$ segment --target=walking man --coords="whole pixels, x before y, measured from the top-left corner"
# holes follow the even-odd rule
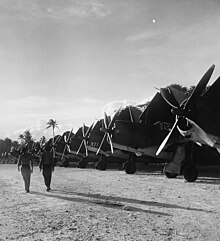
[[[28,149],[25,147],[23,147],[21,152],[23,153],[19,156],[17,165],[18,167],[18,171],[20,171],[20,165],[21,167],[21,173],[24,181],[25,189],[26,193],[29,193],[30,185],[31,173],[33,173],[33,159],[31,154],[29,152],[28,154]]]
[[[52,173],[54,170],[54,161],[53,154],[50,150],[52,149],[48,146],[45,146],[45,147],[41,155],[40,160],[39,167],[41,172],[41,170],[43,170],[42,172],[43,174],[45,185],[47,189],[45,190],[50,191],[51,189],[50,187],[51,183]]]

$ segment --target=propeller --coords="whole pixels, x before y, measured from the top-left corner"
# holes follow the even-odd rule
[[[63,160],[64,155],[67,147],[68,147],[71,137],[71,136],[73,132],[73,127],[69,133],[68,137],[66,137],[66,133],[63,138],[65,143],[64,149],[62,155],[61,159]]]
[[[176,114],[176,119],[174,124],[171,130],[159,147],[156,153],[158,156],[165,146],[173,132],[175,128],[182,120],[190,115],[190,112],[195,104],[197,100],[200,96],[207,85],[209,80],[210,79],[216,65],[212,65],[203,76],[193,91],[189,98],[184,101],[179,105],[176,100],[169,97],[168,98],[167,92],[163,89],[162,88],[161,93],[163,97],[172,108],[171,111],[175,116]]]
[[[115,120],[117,119],[119,114],[121,110],[121,108],[119,108],[116,112],[113,117],[110,121],[110,123],[108,117],[106,113],[104,113],[104,120],[103,118],[104,127],[99,130],[104,132],[105,132],[105,133],[102,140],[96,153],[96,155],[98,155],[105,140],[107,139],[109,144],[110,144],[111,152],[112,154],[113,152],[113,146],[112,142],[111,137],[112,128],[114,125]]]
[[[32,153],[34,149],[34,143],[35,145],[34,141],[30,141],[30,142],[25,145],[25,146],[28,150],[28,151]]]
[[[46,140],[45,136],[42,136],[41,140],[40,138],[39,149],[37,153],[39,156],[41,153],[43,148],[43,144],[44,144]]]
[[[88,156],[88,152],[87,143],[88,136],[90,133],[93,127],[94,123],[92,123],[92,124],[87,130],[85,134],[85,125],[83,122],[82,131],[82,141],[76,153],[78,155],[84,143],[85,150],[86,152],[86,156]]]
[[[56,140],[55,138],[52,138],[52,145],[51,152],[53,152],[53,159],[55,156],[55,150],[56,144],[61,138],[61,136],[57,136]],[[54,139],[55,139],[55,140],[54,141]]]

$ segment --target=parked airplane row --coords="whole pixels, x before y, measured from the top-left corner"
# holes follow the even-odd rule
[[[220,152],[220,77],[208,89],[206,87],[215,67],[213,64],[208,70],[201,79],[189,97],[173,88],[161,88],[149,103],[144,106],[128,106],[117,110],[113,116],[108,116],[105,112],[102,119],[98,120],[89,127],[83,124],[75,134],[72,130],[56,136],[44,144],[44,139],[33,148],[39,153],[41,149],[44,145],[49,145],[56,158],[62,160],[63,166],[68,166],[69,161],[77,161],[77,166],[84,169],[90,160],[96,162],[96,167],[101,170],[105,170],[108,163],[113,162],[123,163],[126,173],[131,174],[136,173],[136,162],[143,162],[147,164],[151,162],[167,163],[164,168],[164,173],[167,177],[172,178],[182,174],[187,181],[191,182],[196,180],[198,176],[198,172],[196,166],[197,158],[194,154],[195,145],[206,146],[210,146]]]

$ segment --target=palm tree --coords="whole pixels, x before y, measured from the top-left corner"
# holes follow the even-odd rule
[[[33,138],[31,133],[30,130],[26,130],[23,134],[24,138],[26,144],[28,144],[32,142],[33,142]]]
[[[23,145],[25,141],[25,139],[24,134],[19,134],[18,140],[19,138],[21,142],[21,145]]]
[[[51,128],[52,128],[53,138],[52,139],[52,143],[53,157],[55,157],[54,144],[54,139],[55,135],[54,130],[55,128],[59,128],[57,123],[56,120],[50,119],[47,123],[48,127],[47,125],[46,129]]]
[[[6,156],[8,156],[9,151],[10,153],[12,141],[11,139],[6,137],[4,140],[5,151],[4,149],[4,151]]]
[[[54,130],[56,129],[54,128],[59,128],[57,123],[56,120],[50,119],[47,123],[48,127],[47,125],[46,129],[51,128],[52,128],[53,138],[54,140],[55,135]]]

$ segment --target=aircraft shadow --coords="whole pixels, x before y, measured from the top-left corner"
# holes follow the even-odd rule
[[[202,177],[200,176],[196,181],[196,183],[203,184],[204,184],[219,185],[220,183],[220,178],[216,178]]]
[[[35,195],[55,198],[68,201],[82,203],[91,205],[97,205],[108,208],[117,209],[117,210],[121,209],[127,211],[139,212],[152,214],[156,215],[171,216],[171,215],[167,213],[154,211],[148,210],[143,209],[130,206],[120,203],[109,200],[103,199],[104,200],[99,200],[98,195],[97,195],[96,199],[87,199],[76,197],[69,197],[52,193],[51,192],[49,193],[50,194],[33,191],[29,194]],[[76,195],[80,195],[77,193],[72,193],[72,194]],[[91,197],[90,195],[84,196],[85,197]]]
[[[206,212],[210,213],[211,211],[195,208],[184,207],[174,204],[163,203],[154,201],[147,201],[135,199],[125,198],[121,197],[111,196],[96,194],[87,193],[71,192],[60,190],[51,190],[53,191],[48,194],[36,192],[32,192],[32,194],[34,194],[61,199],[68,200],[66,201],[80,202],[90,204],[95,204],[111,208],[115,208],[117,209],[126,207],[129,211],[144,212],[155,214],[170,216],[170,214],[166,214],[166,213],[147,210],[126,205],[127,204],[122,204],[121,202],[133,204],[139,204],[147,206],[175,209],[180,209],[190,211],[195,211]],[[66,194],[67,195],[71,195],[78,196],[86,198],[91,198],[89,199],[90,200],[77,197],[73,197],[61,196]],[[61,194],[62,195],[58,195],[57,193]]]
[[[198,170],[198,178],[196,181],[196,183],[200,183],[209,184],[219,185],[220,183],[220,166],[207,166],[209,165],[203,166],[199,166],[199,165],[197,166]],[[149,169],[147,165],[146,168],[137,170],[137,175],[141,175],[158,176],[164,176],[163,171],[162,173],[163,167],[162,165],[149,165]],[[183,177],[180,174],[177,178],[178,179]],[[175,179],[174,180],[175,182]]]
[[[214,174],[213,175],[209,174],[210,175],[206,174],[200,174],[200,172],[198,178],[195,182],[195,183],[208,184],[215,185],[219,185],[220,183],[220,177],[219,177]],[[166,178],[164,175],[165,174],[162,174],[158,172],[137,172],[136,174],[140,176],[163,176]],[[176,178],[172,179],[174,181],[178,179],[183,179],[185,178],[181,175],[177,176]]]

